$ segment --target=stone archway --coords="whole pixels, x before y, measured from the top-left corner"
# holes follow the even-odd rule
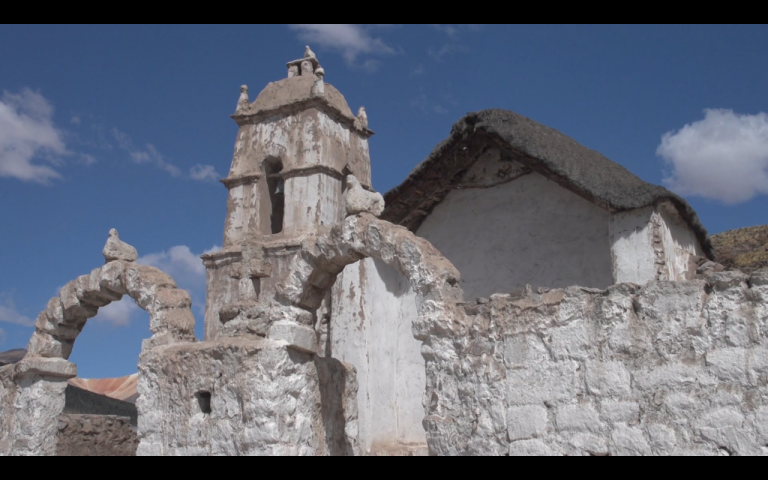
[[[428,318],[436,314],[436,309],[441,310],[463,301],[463,292],[459,285],[460,275],[457,269],[434,247],[426,240],[415,235],[407,229],[379,219],[367,212],[349,217],[342,223],[334,227],[328,235],[315,238],[304,243],[301,252],[294,260],[285,279],[278,287],[278,299],[285,303],[313,312],[320,306],[327,291],[332,287],[337,275],[347,266],[368,257],[380,260],[408,278],[417,296],[419,314],[427,324],[414,325],[414,336],[423,341],[429,332],[421,331],[422,326],[428,328]]]
[[[340,272],[346,267],[366,258],[376,259],[407,279],[413,291],[403,302],[415,302],[416,306],[412,314],[396,318],[383,310],[374,311],[373,316],[359,316],[348,324],[346,319],[337,324],[335,316],[325,321],[337,326],[327,336],[352,335],[345,340],[347,346],[354,345],[353,350],[325,350],[325,356],[351,364],[357,370],[355,388],[361,388],[353,398],[359,399],[360,416],[355,418],[355,424],[361,427],[358,438],[361,451],[387,454],[401,451],[398,445],[418,447],[414,434],[408,433],[404,443],[398,443],[404,425],[409,432],[423,429],[421,419],[438,411],[433,394],[436,385],[430,385],[428,373],[427,384],[415,385],[415,390],[398,382],[382,384],[382,379],[391,373],[398,378],[412,377],[411,366],[404,370],[400,362],[405,358],[423,358],[425,362],[418,368],[429,370],[433,352],[442,348],[432,343],[445,332],[463,321],[465,315],[459,305],[463,302],[463,293],[459,285],[459,272],[426,240],[418,237],[406,229],[378,219],[367,213],[349,217],[326,235],[305,241],[278,289],[278,302],[316,314],[312,317],[322,317],[328,306],[328,294],[339,277],[358,277],[357,270]],[[362,328],[377,328],[381,325],[390,325],[386,329],[409,332],[417,340],[412,346],[406,336],[384,334],[372,341],[359,333]],[[397,428],[379,420],[384,411],[396,417]],[[389,345],[399,342],[404,353],[392,354]],[[335,292],[332,302],[347,296]],[[339,397],[350,398],[350,392],[344,390]],[[375,294],[376,302],[388,301]],[[425,370],[418,374],[424,383]],[[363,309],[356,302],[352,310]],[[396,399],[408,398],[407,405]],[[365,291],[357,289],[358,299]],[[325,348],[318,349],[321,357]],[[432,443],[426,431],[428,444]]]
[[[191,309],[191,297],[185,290],[178,289],[176,283],[170,276],[156,268],[135,263],[138,256],[133,248],[119,241],[118,233],[113,230],[104,252],[107,262],[104,266],[74,280],[62,288],[58,297],[52,298],[37,320],[26,356],[18,365],[0,368],[0,380],[3,393],[0,423],[4,426],[4,432],[0,433],[0,455],[56,455],[56,437],[59,418],[64,409],[66,381],[77,376],[77,367],[68,361],[75,341],[89,319],[97,315],[99,309],[128,295],[144,310],[149,313],[152,337],[143,344],[143,351],[159,345],[194,342],[195,319]],[[139,415],[143,414],[139,403]]]

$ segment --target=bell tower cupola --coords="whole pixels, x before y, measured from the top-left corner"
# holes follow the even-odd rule
[[[362,107],[356,117],[339,91],[325,82],[325,73],[313,51],[307,47],[303,58],[289,62],[287,78],[269,84],[251,104],[246,86],[241,87],[241,95],[234,118],[239,128],[230,174],[222,181],[229,190],[229,198],[224,240],[225,248],[258,237],[277,235],[287,237],[319,232],[343,220],[343,189],[345,175],[354,174],[365,188],[371,186],[371,178],[368,139],[373,133],[368,128],[367,115]]]

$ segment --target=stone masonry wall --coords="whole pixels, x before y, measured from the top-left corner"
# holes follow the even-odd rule
[[[57,456],[63,457],[74,456],[80,457],[87,456],[95,457],[100,456],[135,456],[138,443],[136,432],[132,428],[130,419],[125,417],[90,415],[63,415],[59,418],[57,444]]]
[[[464,306],[465,320],[432,324],[422,352],[427,360],[426,422],[430,453],[444,455],[768,455],[768,268],[749,277],[738,272],[715,273],[704,280],[688,282],[653,282],[642,288],[631,284],[616,285],[605,291],[580,288],[525,293],[521,296],[499,295]]]

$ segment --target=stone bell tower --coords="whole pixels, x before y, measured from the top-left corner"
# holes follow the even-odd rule
[[[243,85],[234,118],[239,127],[232,164],[228,177],[221,181],[229,191],[223,250],[203,257],[207,270],[206,340],[214,340],[224,333],[223,325],[255,305],[267,306],[275,297],[275,285],[307,235],[320,234],[344,219],[345,176],[353,174],[365,188],[370,189],[371,175],[368,139],[372,136],[364,107],[354,116],[341,92],[324,81],[325,72],[308,46],[303,58],[288,62],[288,78],[268,84],[252,104],[248,97],[248,88]],[[250,333],[259,329],[251,324]]]

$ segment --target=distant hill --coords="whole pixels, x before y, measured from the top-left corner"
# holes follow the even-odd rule
[[[76,378],[69,381],[70,386],[71,385],[87,391],[119,400],[131,403],[135,403],[138,397],[137,388],[138,378],[138,374],[134,374],[129,376],[115,379],[99,379],[93,380]]]
[[[26,354],[26,350],[20,349],[16,349],[5,352],[0,353],[0,366],[4,366],[9,364],[13,364],[17,363],[23,359]]]
[[[712,236],[711,239],[716,251],[717,261],[730,269],[738,269],[748,273],[764,267],[768,267],[768,225],[733,230]]]

